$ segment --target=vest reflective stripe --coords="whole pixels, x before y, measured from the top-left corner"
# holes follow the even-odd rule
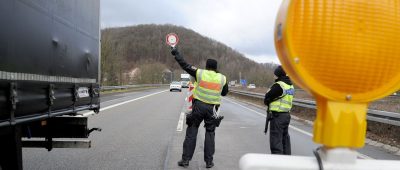
[[[279,97],[279,99],[274,101],[270,103],[269,108],[270,111],[279,112],[290,112],[292,105],[294,93],[294,89],[293,85],[289,85],[281,81],[275,82],[280,85],[280,86],[283,90],[283,94]]]
[[[220,74],[221,75],[220,79],[220,81],[219,83],[209,82],[204,80],[203,77],[203,72],[206,70],[198,69],[199,73],[198,71],[198,78],[199,78],[198,82],[200,82],[199,85],[200,86],[207,89],[216,90],[214,91],[221,90],[222,92],[223,86],[224,84],[225,86],[225,76],[222,75],[223,74],[218,73],[216,74]],[[215,72],[214,73],[216,72],[212,71],[211,72]],[[207,71],[209,72],[210,72],[210,71]]]
[[[291,104],[293,103],[283,100],[279,101],[282,102],[284,104],[292,105]]]
[[[194,98],[206,103],[211,104],[220,104],[221,98],[221,94],[223,87],[226,83],[226,79],[224,75],[217,73],[213,71],[198,69],[196,73],[196,76],[197,80],[194,85],[195,87],[193,91],[193,94]]]
[[[216,96],[220,95],[220,93],[212,91],[207,91],[202,88],[198,88],[197,90],[201,93],[211,96]]]
[[[217,90],[221,89],[221,87],[220,83],[215,83],[203,81],[200,81],[199,86],[203,87],[204,88],[213,90]]]

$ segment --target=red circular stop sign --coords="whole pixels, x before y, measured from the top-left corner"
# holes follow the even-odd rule
[[[179,41],[179,36],[178,38],[177,34],[173,33],[169,33],[166,37],[166,43],[172,47],[175,47],[177,45]]]

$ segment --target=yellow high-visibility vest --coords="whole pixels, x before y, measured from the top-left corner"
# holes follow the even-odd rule
[[[275,83],[278,83],[283,90],[283,91],[282,95],[276,100],[270,103],[269,105],[269,109],[270,111],[279,112],[290,112],[290,109],[291,111],[294,95],[294,87],[293,85],[289,85],[283,82],[284,81],[279,81]]]
[[[193,97],[196,99],[209,104],[220,104],[221,102],[221,94],[223,87],[226,83],[226,77],[223,75],[214,71],[208,70],[198,69],[196,72],[197,81],[194,84]]]

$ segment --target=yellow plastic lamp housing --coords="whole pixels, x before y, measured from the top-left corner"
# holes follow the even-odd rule
[[[366,130],[366,114],[368,102],[385,96],[392,93],[400,88],[400,0],[284,0],[278,16],[275,31],[275,43],[280,61],[286,71],[296,84],[314,94],[317,100],[317,117],[314,128],[314,141],[333,147],[363,147]]]

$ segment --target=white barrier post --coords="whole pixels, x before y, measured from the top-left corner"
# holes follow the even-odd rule
[[[333,149],[322,150],[318,153],[321,157],[321,162],[320,166],[316,157],[294,156],[279,155],[261,154],[246,154],[240,159],[239,166],[241,170],[322,170],[320,169],[327,170],[398,170],[400,167],[400,161],[388,160],[375,160],[357,159],[357,152],[353,150],[346,148],[337,148]]]
[[[189,103],[189,105],[187,113],[192,111],[192,107],[193,95],[192,91],[194,88],[194,87],[190,82],[189,87],[188,97],[189,96],[187,99],[187,100]]]

